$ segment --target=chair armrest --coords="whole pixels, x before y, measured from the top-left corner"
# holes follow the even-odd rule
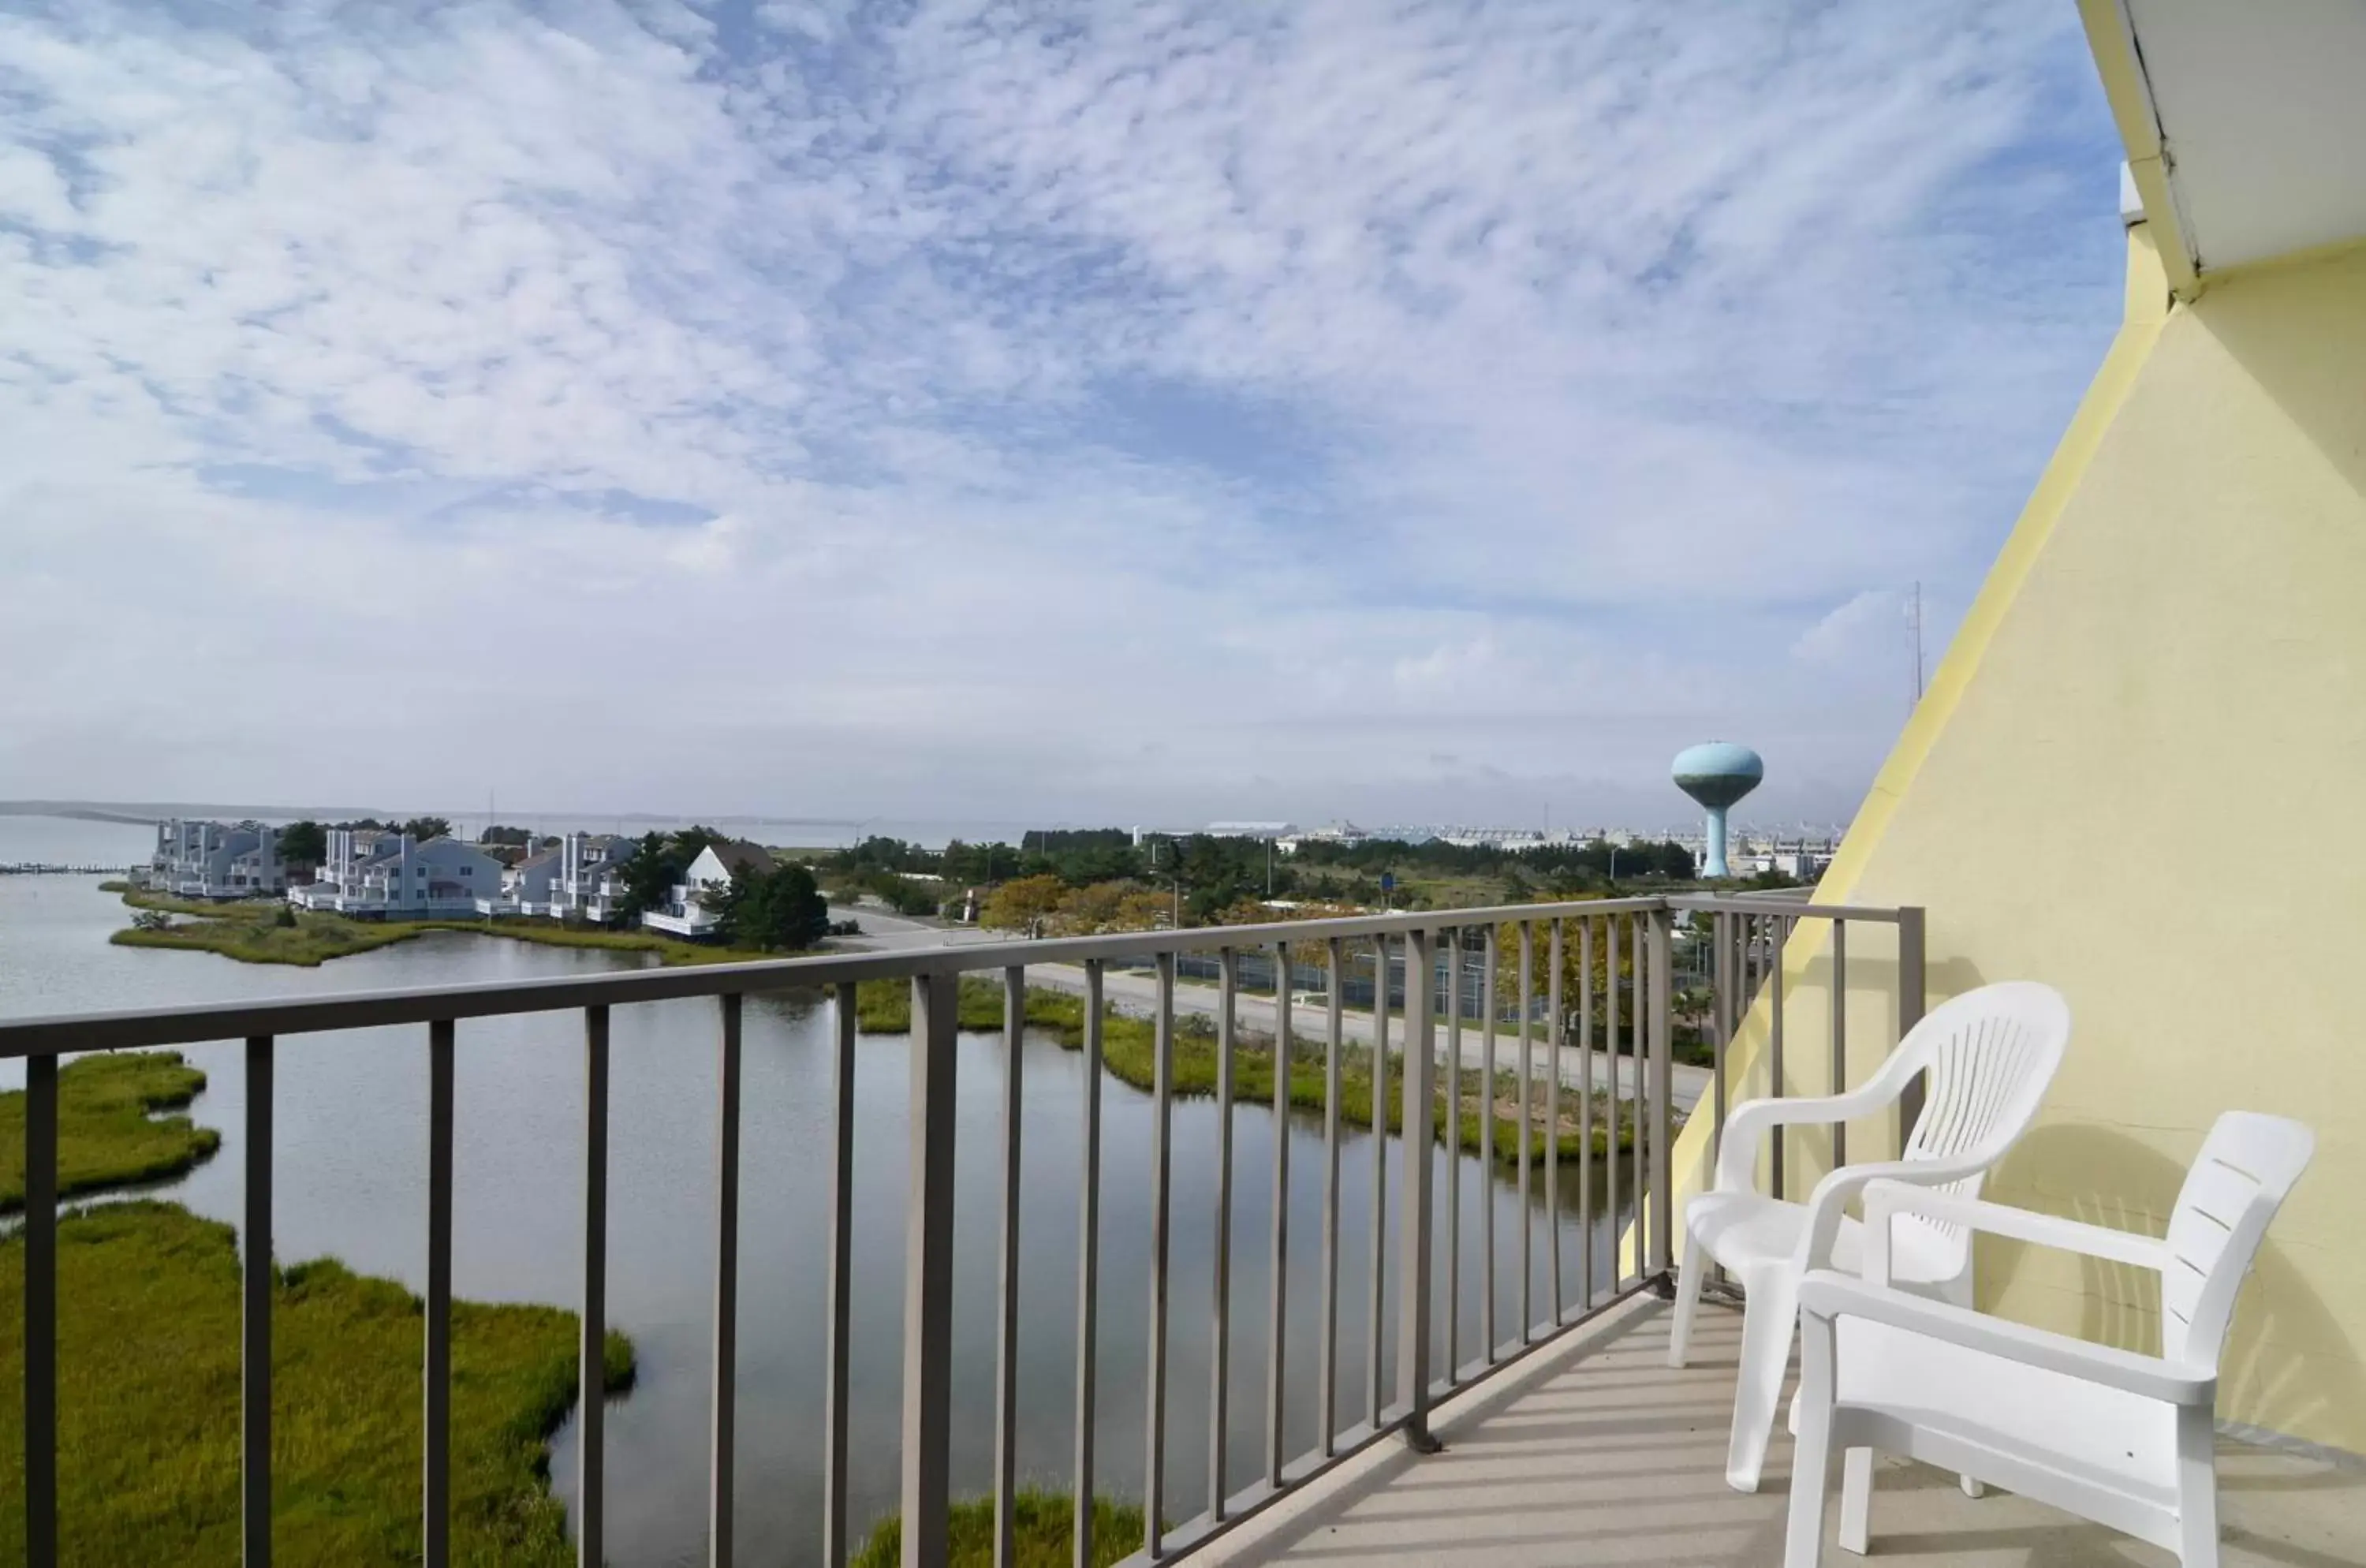
[[[1878,1180],[1867,1186],[1864,1193],[1865,1223],[1867,1230],[1865,1277],[1875,1284],[1887,1284],[1891,1221],[1898,1213],[1911,1213],[1927,1219],[2160,1272],[2172,1258],[2166,1244],[2157,1238],[1960,1195]]]
[[[1907,1161],[1870,1162],[1842,1167],[1821,1179],[1806,1201],[1809,1215],[1796,1253],[1796,1265],[1802,1270],[1831,1268],[1833,1249],[1848,1200],[1878,1182],[1902,1188],[1943,1185],[1979,1174],[1992,1162],[1978,1156]],[[1887,1283],[1884,1250],[1885,1270],[1879,1283]]]
[[[1800,1311],[1829,1320],[1851,1316],[1875,1321],[1984,1353],[2173,1404],[2207,1406],[2214,1402],[2215,1371],[2094,1344],[1879,1285],[1824,1269],[1808,1273],[1801,1285]]]
[[[1888,1104],[1892,1096],[1863,1088],[1837,1096],[1763,1098],[1744,1101],[1730,1111],[1720,1136],[1715,1187],[1718,1191],[1748,1191],[1753,1189],[1758,1144],[1763,1134],[1775,1126],[1803,1122],[1831,1123],[1872,1114]]]

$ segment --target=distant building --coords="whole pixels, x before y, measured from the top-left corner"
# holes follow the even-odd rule
[[[560,844],[555,841],[543,848],[531,851],[503,868],[499,887],[479,896],[477,905],[478,913],[488,915],[547,915],[551,888],[560,874],[562,852]]]
[[[1298,830],[1294,824],[1287,822],[1222,821],[1209,824],[1203,830],[1206,836],[1278,840],[1297,836]]]
[[[463,918],[479,913],[481,895],[500,887],[502,869],[498,862],[477,846],[445,836],[421,843],[407,833],[385,829],[330,829],[326,832],[327,852],[312,883],[287,890],[288,902],[308,909],[366,919],[422,919]]]
[[[661,908],[645,911],[640,917],[643,927],[673,935],[695,939],[715,935],[718,919],[705,901],[710,895],[728,886],[738,870],[769,874],[778,863],[769,849],[749,840],[728,840],[707,844],[685,871],[683,882],[670,889],[669,900]]]
[[[578,833],[567,833],[562,839],[556,865],[540,908],[535,911],[558,919],[576,919],[602,924],[619,916],[625,894],[622,868],[638,848],[637,840],[621,834]]]
[[[1582,841],[1570,832],[1523,829],[1450,827],[1439,829],[1435,836],[1440,841],[1461,848],[1491,848],[1516,853]]]
[[[1304,842],[1315,841],[1346,844],[1361,843],[1369,835],[1360,827],[1344,819],[1336,819],[1323,829],[1286,835],[1276,840],[1276,848],[1284,854],[1294,854]]]
[[[156,849],[141,880],[152,889],[187,898],[223,899],[283,894],[287,888],[287,870],[278,854],[278,829],[252,820],[231,823],[175,818],[158,824]]]

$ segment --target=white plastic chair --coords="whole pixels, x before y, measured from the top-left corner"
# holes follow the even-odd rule
[[[1731,1111],[1722,1137],[1713,1190],[1693,1196],[1684,1209],[1687,1236],[1670,1342],[1670,1366],[1684,1367],[1707,1264],[1712,1258],[1738,1279],[1745,1294],[1744,1330],[1726,1475],[1736,1491],[1756,1490],[1797,1324],[1797,1282],[1810,1268],[1859,1269],[1860,1225],[1844,1213],[1845,1204],[1871,1181],[1887,1178],[1977,1195],[1981,1178],[2029,1126],[2059,1065],[2071,1028],[2068,1006],[2054,988],[2029,981],[1985,986],[1940,1005],[1917,1024],[1863,1088],[1837,1096],[1751,1100]],[[1927,1073],[1925,1103],[1899,1161],[1852,1164],[1826,1175],[1803,1205],[1756,1192],[1753,1175],[1761,1134],[1782,1124],[1837,1122],[1886,1111],[1918,1073]],[[1968,1306],[1971,1288],[1970,1236],[1959,1225],[1908,1221],[1893,1251],[1893,1278],[1902,1285]]]
[[[1874,1447],[1932,1463],[2049,1504],[2176,1552],[2185,1568],[2214,1568],[2219,1562],[2214,1446],[2217,1370],[2237,1293],[2271,1219],[2313,1155],[2314,1135],[2299,1122],[2254,1113],[2228,1112],[2217,1120],[2181,1190],[2164,1240],[1952,1195],[1881,1183],[1866,1189],[1867,1279],[1818,1270],[1802,1286],[1802,1370],[1786,1558],[1786,1568],[1815,1568],[1822,1533],[1831,1448],[1846,1450],[1840,1543],[1853,1553],[1867,1550]],[[1944,1223],[2154,1270],[2160,1276],[2162,1355],[2145,1356],[2009,1322],[1890,1289],[1884,1234],[1892,1224]]]

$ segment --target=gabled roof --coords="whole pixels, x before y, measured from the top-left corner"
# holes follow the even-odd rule
[[[761,845],[745,840],[720,840],[710,843],[706,849],[715,855],[727,871],[735,873],[743,868],[760,873],[769,873],[773,870],[776,863],[770,850]]]

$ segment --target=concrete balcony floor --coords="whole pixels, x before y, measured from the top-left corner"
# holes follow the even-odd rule
[[[1419,1458],[1391,1440],[1214,1543],[1191,1561],[1329,1568],[1448,1562],[1468,1568],[1611,1563],[1774,1565],[1781,1560],[1791,1444],[1778,1429],[1757,1495],[1735,1494],[1722,1481],[1741,1314],[1704,1304],[1691,1368],[1666,1368],[1668,1309],[1648,1299],[1618,1310],[1604,1322],[1441,1409],[1433,1426],[1446,1450]],[[1869,1560],[1844,1553],[1830,1540],[1839,1504],[1831,1500],[1824,1562],[2043,1568],[2173,1564],[2175,1556],[2007,1493],[1966,1499],[1950,1474],[1885,1457],[1876,1469]],[[2222,1438],[2219,1469],[2226,1568],[2325,1568],[2366,1564],[2366,1470]]]

